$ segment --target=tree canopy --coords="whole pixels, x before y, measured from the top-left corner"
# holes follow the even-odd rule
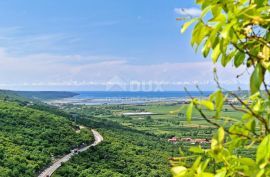
[[[56,158],[70,152],[70,150],[84,143],[89,143],[93,141],[93,137],[90,131],[88,132],[82,131],[79,133],[74,132],[76,127],[72,125],[72,122],[63,117],[56,114],[55,110],[51,111],[49,107],[45,107],[44,111],[40,111],[44,107],[41,105],[36,105],[37,110],[26,105],[21,105],[21,102],[5,101],[0,100],[0,177],[12,177],[23,176],[27,177],[34,176],[41,170],[52,162],[53,158]]]
[[[270,115],[270,99],[269,84],[267,80],[270,70],[270,8],[268,0],[197,0],[196,3],[200,5],[202,10],[200,17],[184,17],[179,19],[184,20],[190,20],[182,26],[181,32],[185,32],[189,26],[195,23],[192,33],[191,45],[197,50],[201,49],[202,55],[205,57],[211,56],[213,63],[220,62],[225,68],[229,63],[233,63],[235,67],[253,68],[250,78],[250,96],[246,99],[244,99],[233,92],[224,92],[217,77],[215,77],[219,90],[212,94],[208,99],[204,100],[193,99],[187,109],[187,119],[192,121],[192,109],[197,109],[205,120],[217,128],[217,133],[213,136],[210,148],[193,147],[189,150],[194,154],[186,157],[183,153],[176,161],[172,162],[174,166],[172,169],[173,175],[178,177],[185,176],[199,176],[214,177],[237,176],[270,176],[270,127],[269,123]],[[234,109],[244,114],[241,120],[236,120],[233,116],[229,117],[223,117],[223,107],[224,103],[229,96],[237,100],[240,106],[229,104]],[[202,108],[204,108],[215,111],[215,115],[211,116],[207,116]],[[251,153],[245,156],[240,153],[243,150],[247,150]],[[214,121],[218,119],[222,119],[224,123],[219,124]]]

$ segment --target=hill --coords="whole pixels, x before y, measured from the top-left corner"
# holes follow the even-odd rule
[[[0,90],[0,98],[4,98],[15,101],[33,101],[33,99],[36,100],[49,100],[67,98],[79,95],[78,93],[62,91],[20,91],[4,90]]]
[[[58,91],[15,91],[16,93],[17,94],[23,97],[30,98],[30,99],[47,100],[59,99],[72,97],[80,94],[72,92]]]
[[[79,177],[77,176],[84,177],[92,176],[99,177],[105,177],[109,176],[114,177],[128,177],[132,176],[149,177],[170,177],[171,175],[169,168],[169,163],[168,158],[174,156],[178,153],[178,148],[174,145],[167,142],[167,139],[151,134],[124,126],[112,121],[85,115],[80,116],[84,118],[78,118],[77,121],[86,126],[95,127],[102,135],[104,139],[102,143],[95,147],[90,148],[89,150],[76,156],[68,162],[62,165],[62,167],[53,174],[53,177]]]
[[[40,110],[44,107],[42,105],[34,104],[38,109],[23,105],[19,102],[7,100],[0,100],[0,177],[15,177],[22,176],[26,177],[35,176],[36,173],[50,163],[53,158],[68,152],[73,148],[84,142],[89,142],[91,137],[89,132],[82,131],[78,135],[75,131],[76,126],[73,125],[67,118],[60,116],[60,112],[55,112],[50,109],[46,108],[44,112]],[[25,99],[12,92],[8,92],[10,98]],[[8,96],[1,93],[1,95]]]

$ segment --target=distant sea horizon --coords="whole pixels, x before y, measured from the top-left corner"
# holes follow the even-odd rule
[[[210,95],[213,91],[189,91],[188,93],[184,91],[154,91],[150,92],[144,91],[73,91],[73,93],[77,93],[78,95],[71,97],[62,99],[54,100],[49,101],[49,103],[56,104],[70,104],[89,105],[120,104],[141,104],[159,102],[175,102],[188,99],[192,96],[193,97],[206,97]]]
[[[206,97],[204,96],[209,96],[214,91],[187,91],[189,92],[183,91],[71,91],[78,94],[72,98],[135,98],[174,98],[194,96],[194,97],[199,96]]]

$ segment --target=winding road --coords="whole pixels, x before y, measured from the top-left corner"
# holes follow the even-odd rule
[[[68,154],[64,156],[60,159],[58,160],[49,167],[42,172],[38,177],[50,177],[60,166],[61,168],[61,164],[66,162],[70,160],[72,156],[76,155],[77,154],[74,149],[73,151],[72,149],[71,153]],[[92,129],[93,130],[91,130],[94,136],[95,142],[90,145],[77,150],[77,152],[83,152],[89,149],[89,148],[97,145],[103,141],[103,137],[97,131]]]

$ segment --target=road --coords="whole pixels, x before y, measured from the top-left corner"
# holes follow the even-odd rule
[[[70,160],[72,156],[76,155],[77,153],[74,152],[74,150],[72,150],[71,153],[68,154],[64,156],[60,159],[58,160],[49,167],[42,172],[38,177],[50,177],[60,166],[61,168],[61,164],[66,162]],[[92,129],[93,130],[91,130],[94,136],[95,142],[90,145],[83,148],[76,150],[79,152],[83,152],[89,149],[89,148],[97,145],[103,141],[103,137],[97,131]]]

